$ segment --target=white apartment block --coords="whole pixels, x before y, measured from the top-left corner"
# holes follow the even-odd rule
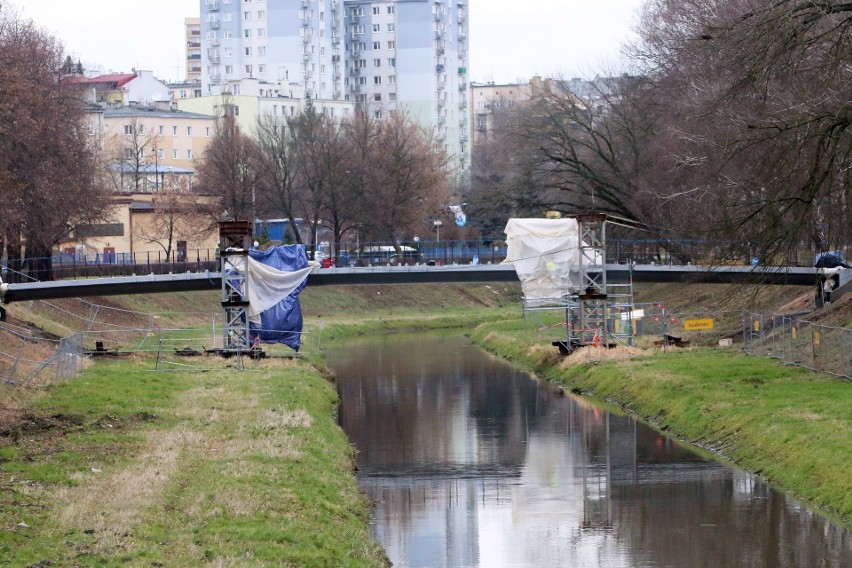
[[[470,118],[468,96],[468,0],[199,0],[202,48],[202,89],[204,95],[218,95],[236,80],[251,79],[284,85],[300,83],[306,95],[319,100],[350,101],[379,117],[392,110],[404,109],[423,125],[433,129],[438,144],[454,157],[456,165],[463,171],[469,167],[470,143]]]

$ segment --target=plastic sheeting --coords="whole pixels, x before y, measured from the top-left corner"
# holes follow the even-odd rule
[[[303,321],[298,295],[305,286],[310,268],[303,245],[283,245],[263,251],[253,249],[249,251],[247,283],[249,302],[250,335],[264,343],[283,343],[298,351],[301,345],[301,336]]]
[[[507,256],[502,264],[512,264],[517,272],[526,299],[535,300],[558,299],[580,286],[577,273],[570,270],[580,262],[579,241],[579,228],[576,219],[509,219],[505,231],[507,238]]]

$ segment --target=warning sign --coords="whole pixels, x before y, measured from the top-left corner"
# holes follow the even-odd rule
[[[712,330],[714,327],[714,320],[708,318],[706,319],[688,319],[683,322],[685,332],[686,331],[691,331]]]

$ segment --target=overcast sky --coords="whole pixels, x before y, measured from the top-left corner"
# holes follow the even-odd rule
[[[529,78],[533,75],[592,78],[599,69],[619,70],[620,44],[629,38],[642,0],[470,0],[470,78],[478,82],[492,81],[503,83]],[[180,80],[185,74],[183,19],[199,14],[199,0],[6,0],[22,15],[58,37],[72,56],[81,60],[86,68],[128,73],[133,68],[151,70],[162,80]]]

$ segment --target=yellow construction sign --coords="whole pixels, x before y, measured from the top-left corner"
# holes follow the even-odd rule
[[[684,331],[691,331],[712,330],[714,327],[714,320],[707,318],[705,319],[699,319],[683,320]]]

